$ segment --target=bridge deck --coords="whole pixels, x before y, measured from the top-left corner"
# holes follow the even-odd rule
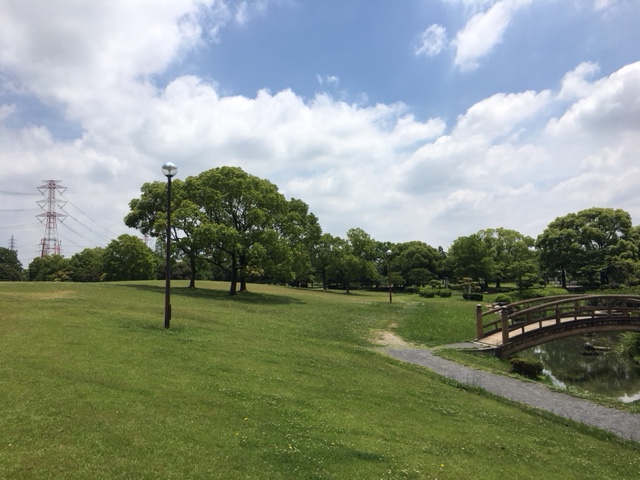
[[[557,325],[558,323],[555,318],[530,324],[523,327],[518,330],[511,330],[509,334],[509,339],[512,340],[525,333],[537,330],[548,326]],[[492,347],[500,347],[503,343],[502,330],[476,340],[475,343]],[[590,317],[581,317],[577,318],[569,317],[567,318],[562,318],[560,324],[570,323]]]

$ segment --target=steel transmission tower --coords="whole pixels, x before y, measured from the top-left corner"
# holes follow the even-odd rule
[[[56,199],[56,192],[63,193],[67,188],[59,185],[60,180],[43,180],[44,184],[37,188],[46,198],[37,202],[45,212],[36,216],[45,224],[45,234],[41,241],[41,258],[53,254],[61,254],[61,242],[58,238],[57,225],[58,218],[61,222],[68,216],[56,212],[56,207],[63,207],[67,203]]]

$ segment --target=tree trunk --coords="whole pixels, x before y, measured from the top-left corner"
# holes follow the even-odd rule
[[[195,289],[196,271],[196,259],[194,256],[190,256],[190,267],[191,269],[189,281],[189,288],[191,289]]]

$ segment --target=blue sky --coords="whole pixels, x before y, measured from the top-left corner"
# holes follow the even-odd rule
[[[166,161],[177,163],[181,179],[220,165],[234,165],[276,184],[284,195],[305,200],[326,232],[343,237],[349,228],[360,227],[377,240],[398,242],[418,240],[446,248],[455,238],[487,228],[510,227],[535,238],[555,217],[595,206],[623,208],[640,220],[640,28],[639,0],[252,0],[117,0],[80,3],[72,1],[0,0],[0,160],[5,170],[0,182],[0,245],[7,246],[13,234],[25,267],[37,253],[45,228],[37,219],[41,180],[61,179],[69,216],[58,228],[66,257],[86,247],[102,246],[120,233],[131,233],[121,221],[144,181],[164,181],[159,168]]]

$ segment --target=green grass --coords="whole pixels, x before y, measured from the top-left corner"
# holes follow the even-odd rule
[[[429,342],[465,339],[461,308],[448,333],[438,310],[412,296],[396,296],[390,305],[384,293],[356,292],[352,294],[251,285],[251,293],[228,297],[226,284],[200,282],[200,289],[191,292],[178,282],[172,292],[173,315],[171,330],[163,329],[163,285],[159,282],[85,284],[0,283],[0,478],[15,479],[61,478],[67,479],[246,478],[289,479],[456,478],[559,478],[612,479],[635,478],[640,467],[640,446],[594,429],[525,408],[469,388],[463,388],[415,366],[399,362],[375,351],[368,339],[372,330],[427,319],[437,332]],[[473,332],[473,304],[460,302],[471,310],[466,318]]]
[[[476,332],[475,319],[475,310],[476,302],[463,300],[461,295],[455,295],[449,298],[441,298],[437,297],[426,299],[416,296],[412,298],[420,299],[406,307],[407,311],[402,321],[398,326],[397,331],[403,338],[409,341],[420,343],[427,346],[433,346],[473,340]]]

